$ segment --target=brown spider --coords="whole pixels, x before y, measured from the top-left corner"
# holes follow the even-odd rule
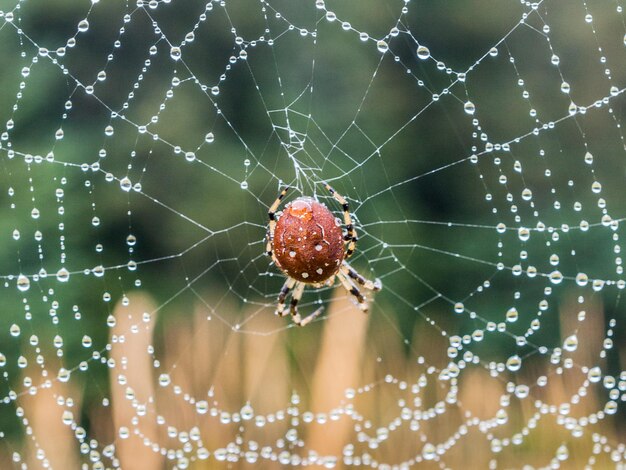
[[[307,284],[317,288],[324,286],[332,286],[336,276],[347,291],[355,297],[362,311],[368,312],[367,300],[357,287],[357,283],[369,290],[377,291],[381,289],[383,283],[378,279],[372,281],[364,278],[345,261],[355,252],[357,237],[350,213],[348,201],[327,184],[324,186],[343,208],[343,215],[346,231],[345,236],[338,220],[325,205],[310,197],[299,197],[286,205],[283,212],[277,217],[276,211],[290,188],[285,186],[268,211],[269,221],[267,236],[266,254],[271,256],[275,264],[287,277],[278,297],[276,314],[280,316],[286,315],[285,302],[290,292],[292,292],[289,311],[295,323],[300,326],[305,326],[321,313],[323,306],[302,319],[298,312],[297,305]]]

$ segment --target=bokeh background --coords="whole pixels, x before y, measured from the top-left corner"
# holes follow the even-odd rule
[[[468,2],[332,1],[154,1],[0,0],[0,274],[4,283],[0,295],[0,468],[205,468],[302,465],[441,468],[616,467],[625,461],[623,282],[621,240],[626,211],[623,119],[626,54],[624,18],[620,2],[548,0],[534,4],[480,0]],[[339,206],[323,190],[326,180],[350,200],[361,240],[351,263],[364,277],[382,279],[384,290],[371,297],[371,314],[363,316],[341,288],[307,289],[301,311],[324,307],[322,318],[301,330],[272,314],[283,277],[264,255],[267,211],[284,183],[297,195],[313,195],[339,213]]]

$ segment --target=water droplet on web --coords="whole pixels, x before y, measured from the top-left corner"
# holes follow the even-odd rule
[[[185,155],[185,159],[189,162],[193,162],[196,158],[196,156],[194,152],[186,152]]]
[[[19,240],[21,235],[19,230],[15,229],[14,230],[12,233],[12,236],[15,241]]]
[[[200,414],[206,414],[208,411],[208,405],[207,401],[203,400],[196,402],[196,411]]]
[[[388,51],[389,47],[386,41],[382,40],[378,40],[380,41],[377,41],[377,47],[378,51],[382,53],[386,53]]]
[[[30,281],[28,277],[22,274],[20,274],[17,279],[17,287],[20,291],[24,292],[29,290],[30,286]]]
[[[124,191],[129,192],[132,188],[132,184],[131,180],[127,177],[125,177],[120,180],[120,186]]]
[[[530,231],[528,228],[524,227],[520,227],[518,230],[518,236],[521,241],[528,241],[530,236]]]
[[[254,411],[252,407],[248,402],[247,404],[243,406],[240,412],[241,417],[245,420],[249,420],[253,418],[254,414]]]
[[[576,350],[578,346],[578,339],[576,335],[572,335],[568,337],[567,337],[564,342],[563,347],[566,351],[572,352]]]
[[[126,439],[130,436],[129,429],[125,426],[121,426],[119,429],[118,434],[121,439]]]
[[[428,47],[420,45],[417,49],[417,57],[422,60],[427,60],[430,56],[430,51]]]
[[[557,270],[550,272],[549,277],[550,281],[554,284],[559,284],[563,281],[563,276],[561,272]]]
[[[594,181],[591,186],[592,192],[597,194],[601,192],[602,188],[602,184],[597,181]]]
[[[464,110],[467,114],[472,115],[475,113],[475,106],[473,102],[469,101],[467,101],[464,105]]]
[[[454,309],[455,313],[459,313],[457,314],[463,313],[465,308],[463,303],[461,302],[457,302],[456,304],[455,302]]]
[[[517,355],[512,355],[514,356],[509,357],[506,362],[506,368],[510,371],[515,372],[520,370],[522,362],[521,358]]]
[[[172,47],[170,51],[170,56],[173,60],[177,61],[180,60],[182,55],[181,50],[179,47]]]
[[[591,368],[588,373],[587,376],[590,382],[595,383],[599,382],[601,379],[602,375],[600,367],[594,366],[596,367]]]
[[[64,267],[60,269],[59,269],[56,275],[58,281],[63,282],[67,282],[69,279],[70,275],[69,271],[65,268]]]
[[[21,331],[20,327],[16,324],[12,324],[9,330],[10,334],[14,337],[18,337],[20,335]]]
[[[89,23],[87,19],[82,19],[78,24],[78,31],[82,33],[86,32],[89,28]]]
[[[81,343],[83,347],[87,348],[92,346],[92,340],[90,336],[86,335],[84,335],[82,339]]]
[[[205,138],[205,142],[208,143],[213,143],[215,139],[214,134],[211,132],[210,132],[206,134]]]
[[[102,265],[98,265],[92,269],[92,273],[97,277],[101,277],[104,276],[105,272],[105,270],[103,266]]]
[[[72,373],[68,370],[64,368],[60,368],[57,377],[59,381],[64,382],[68,382],[70,378],[71,374]]]
[[[512,323],[517,321],[519,316],[518,311],[514,306],[507,311],[506,316],[506,321]]]
[[[584,273],[581,272],[576,275],[576,284],[582,287],[587,285],[588,283],[588,276]]]
[[[74,418],[72,412],[68,410],[65,410],[62,415],[62,423],[68,426],[72,424]]]
[[[244,182],[241,182],[240,186],[242,190],[248,189],[248,182],[246,181],[242,181]]]
[[[169,375],[170,374],[164,373],[159,375],[159,384],[161,387],[165,387],[169,385],[171,383],[171,379]]]
[[[433,460],[436,456],[436,448],[433,444],[429,443],[426,443],[423,448],[422,451],[422,455],[425,460]]]
[[[64,135],[64,133],[63,129],[59,129],[55,132],[55,136],[56,140],[60,140],[63,139]]]
[[[571,102],[568,108],[568,111],[569,115],[575,115],[577,112],[578,108],[576,104],[572,102]]]

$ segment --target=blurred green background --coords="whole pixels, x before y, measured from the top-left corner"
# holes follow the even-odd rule
[[[564,304],[599,305],[605,336],[614,342],[598,358],[604,373],[618,376],[623,367],[623,305],[620,294],[622,225],[614,221],[625,215],[624,180],[623,90],[626,66],[622,10],[600,1],[545,1],[535,9],[525,4],[483,0],[470,2],[328,1],[322,9],[312,1],[149,2],[50,0],[45,2],[0,0],[0,102],[1,126],[0,259],[5,283],[0,299],[0,350],[6,359],[0,397],[27,390],[18,358],[22,355],[37,372],[75,366],[91,357],[87,373],[71,377],[83,390],[83,424],[89,429],[89,412],[110,394],[109,370],[92,353],[110,347],[110,320],[115,304],[139,291],[152,297],[158,307],[156,358],[167,349],[167,330],[186,323],[199,303],[230,326],[246,324],[251,316],[270,316],[283,279],[263,254],[267,211],[282,184],[294,185],[296,194],[314,195],[340,213],[320,182],[328,181],[351,202],[360,239],[352,265],[368,278],[380,277],[386,287],[374,299],[369,333],[393,331],[384,341],[400,344],[406,357],[414,361],[413,342],[422,335],[466,335],[503,321],[511,306],[519,310],[519,321],[506,324],[507,334],[485,333],[486,341],[467,346],[485,362],[503,362],[514,353],[549,367],[539,348],[561,347],[564,338],[585,327],[585,321],[562,332]],[[293,372],[313,362],[323,320],[301,331],[288,330],[287,348]],[[25,439],[16,401],[8,400],[0,414],[0,430],[11,442],[4,455]],[[330,304],[331,288],[306,291],[303,311]],[[306,372],[294,372],[293,385],[307,396]],[[30,276],[30,289],[23,293],[15,287],[18,273]],[[578,286],[573,279],[581,272],[603,284]],[[252,332],[271,335],[289,320],[273,319],[274,326]],[[69,282],[59,282],[55,273],[64,265],[71,273]],[[567,279],[554,284],[547,276],[558,269]],[[518,227],[532,228],[529,240],[520,240]],[[429,48],[429,59],[416,58],[419,45]],[[383,38],[390,49],[382,55],[376,44]],[[619,408],[616,428],[622,433],[623,410]],[[472,116],[463,109],[468,100],[476,107]],[[463,302],[463,313],[453,311],[456,302]],[[600,193],[591,188],[594,181],[602,183]],[[518,343],[526,333],[532,345]],[[85,17],[89,28],[76,29]],[[540,275],[526,275],[532,265]],[[581,220],[594,226],[582,231]],[[82,345],[87,334],[94,345]]]

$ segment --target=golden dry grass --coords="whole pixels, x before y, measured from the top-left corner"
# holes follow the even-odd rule
[[[611,416],[585,428],[582,436],[575,438],[565,428],[559,405],[569,402],[586,378],[577,366],[556,375],[546,359],[530,360],[513,379],[520,383],[534,384],[539,375],[550,375],[548,387],[533,387],[530,398],[519,400],[507,390],[507,381],[491,377],[483,366],[469,366],[456,381],[440,380],[439,373],[446,365],[447,338],[418,327],[407,351],[390,319],[376,321],[375,326],[342,295],[332,300],[326,319],[302,330],[283,329],[266,335],[237,332],[214,317],[208,322],[206,309],[199,304],[187,315],[160,319],[154,313],[148,323],[141,319],[143,312],[156,310],[152,301],[145,295],[132,295],[129,306],[116,306],[117,325],[111,329],[111,357],[117,365],[110,369],[110,414],[99,407],[84,410],[91,424],[90,435],[102,444],[115,441],[117,458],[124,470],[172,468],[174,461],[159,451],[184,448],[186,441],[193,451],[202,446],[213,454],[217,448],[244,455],[253,441],[258,447],[271,446],[277,454],[285,450],[304,458],[312,454],[338,457],[338,466],[343,468],[342,455],[352,444],[355,457],[366,453],[379,462],[394,464],[422,457],[426,443],[450,447],[433,461],[416,462],[417,468],[488,468],[496,463],[499,468],[547,467],[564,444],[569,454],[559,468],[582,468],[594,462],[594,468],[614,468],[610,453],[620,449],[623,459],[623,423]],[[55,403],[59,395],[80,401],[83,392],[71,381],[20,399],[35,438],[24,443],[32,468],[38,468],[37,452],[43,452],[53,468],[78,468],[78,446],[70,428],[61,422],[62,407]],[[585,329],[579,332],[580,348],[571,356],[577,364],[597,364],[605,332],[601,304],[596,304],[589,310]],[[591,386],[579,404],[571,405],[570,417],[588,416],[602,409],[607,398],[601,386]],[[284,319],[244,312],[255,317],[246,324],[246,332],[274,331]],[[576,329],[575,304],[565,304],[560,315],[563,332]],[[507,445],[500,453],[492,450],[494,439],[510,439],[526,427],[528,434],[520,445]],[[234,467],[283,468],[283,463],[259,458],[254,466],[241,459]],[[191,469],[226,467],[211,456],[208,460],[191,462]],[[246,403],[253,407],[255,416],[248,421],[232,422]],[[198,414],[195,402],[205,400],[218,411]],[[168,373],[172,382],[164,387],[158,384],[161,373]],[[222,306],[222,316],[235,315],[236,306]],[[121,427],[129,428],[129,439],[119,439]],[[538,415],[539,402],[554,407]],[[162,335],[155,334],[157,321],[163,322]],[[267,422],[263,427],[255,424],[258,415]],[[427,361],[422,365],[416,359],[422,355]],[[312,423],[305,411],[314,413]],[[285,436],[295,438],[290,446]],[[528,424],[536,417],[536,427]]]

